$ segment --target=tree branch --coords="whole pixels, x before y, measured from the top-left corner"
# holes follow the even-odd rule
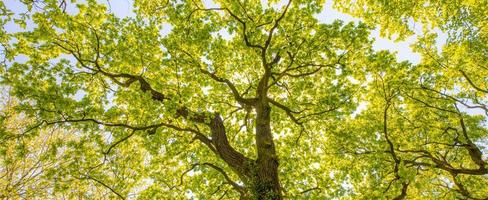
[[[100,184],[104,187],[108,189],[113,193],[115,194],[121,199],[125,200],[125,198],[118,192],[113,188],[101,181],[91,176],[88,175],[84,176],[88,179],[92,180]]]
[[[463,70],[459,70],[462,74],[463,76],[468,82],[472,87],[478,91],[485,93],[487,93],[488,95],[488,91],[487,89],[483,89],[474,84],[474,83],[469,77]]]

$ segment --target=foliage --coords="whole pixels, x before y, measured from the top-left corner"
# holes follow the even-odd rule
[[[364,23],[345,23],[339,20],[329,24],[320,23],[315,17],[323,8],[324,1],[213,1],[215,7],[199,1],[135,0],[133,17],[120,18],[113,14],[107,4],[91,0],[77,2],[52,1],[24,1],[27,11],[21,15],[13,15],[1,1],[2,25],[17,23],[23,30],[11,33],[2,28],[0,36],[5,61],[0,80],[14,100],[2,109],[0,187],[7,188],[1,196],[25,198],[127,198],[270,199],[295,198],[322,199],[428,199],[453,198],[478,199],[488,198],[488,168],[486,161],[488,102],[487,30],[488,2],[402,1],[336,1],[335,7],[362,19]],[[424,24],[423,34],[412,47],[423,56],[420,64],[397,62],[393,53],[372,51],[369,33],[373,27],[380,26],[384,34],[402,39],[414,33],[411,20]],[[436,48],[436,29],[448,33],[447,43],[440,50]],[[18,56],[28,57],[25,62],[17,61]]]

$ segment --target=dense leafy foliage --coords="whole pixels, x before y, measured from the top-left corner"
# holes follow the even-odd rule
[[[5,189],[1,197],[24,198],[108,198],[171,199],[176,198],[225,199],[333,199],[488,199],[487,129],[488,105],[488,47],[488,1],[335,1],[336,8],[362,19],[360,23],[345,23],[339,20],[329,24],[321,23],[316,17],[323,9],[324,1],[213,1],[211,7],[207,1],[135,0],[132,16],[121,18],[111,12],[110,3],[91,0],[77,2],[47,0],[22,2],[28,11],[16,14],[0,2],[1,24],[16,23],[22,31],[0,30],[3,60],[0,82],[10,97],[1,111],[0,148],[0,187]],[[373,50],[369,31],[378,26],[384,35],[403,39],[417,33],[411,23],[422,23],[423,28],[412,48],[423,56],[420,63],[398,62],[393,52]],[[440,49],[436,48],[437,30],[448,34],[447,43]]]

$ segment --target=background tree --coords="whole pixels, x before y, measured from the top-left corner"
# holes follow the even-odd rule
[[[488,7],[488,1],[465,1],[453,2],[431,1],[391,1],[385,2],[357,1],[353,4],[348,1],[340,3],[336,2],[336,6],[344,11],[361,18],[372,25],[379,25],[383,34],[387,36],[395,36],[401,39],[410,36],[417,32],[418,42],[413,46],[415,51],[423,55],[420,65],[406,67],[404,77],[409,77],[393,88],[395,84],[389,81],[387,70],[381,71],[379,82],[390,92],[391,100],[387,99],[388,94],[384,93],[385,113],[384,124],[395,119],[395,115],[401,116],[400,121],[389,125],[389,129],[395,128],[410,139],[399,137],[404,141],[392,142],[385,138],[389,145],[398,149],[395,153],[399,157],[392,160],[404,161],[406,167],[419,169],[417,175],[429,177],[428,183],[436,185],[440,189],[426,194],[436,194],[440,197],[475,199],[486,199],[486,169],[486,153],[487,143],[486,132],[488,111],[487,90],[488,86],[486,61],[488,57],[487,50],[488,32],[486,28]],[[445,34],[445,44],[440,47],[436,42],[440,39],[438,33]],[[418,144],[411,138],[413,133],[418,133]],[[409,182],[420,184],[422,179],[416,178]],[[389,112],[398,105],[393,114]],[[415,144],[413,149],[407,146]],[[408,158],[399,158],[404,155]],[[381,102],[369,100],[368,102]]]
[[[100,138],[100,133],[94,134],[86,133],[82,135],[79,131],[70,129],[66,127],[54,126],[45,127],[35,130],[26,128],[34,121],[16,112],[15,108],[19,103],[14,99],[2,99],[1,121],[0,156],[0,186],[2,190],[0,197],[8,199],[12,198],[16,199],[20,198],[25,199],[51,198],[62,199],[82,198],[97,199],[117,195],[123,198],[122,194],[127,194],[127,190],[133,188],[138,182],[140,174],[144,174],[143,163],[143,158],[148,152],[133,149],[143,149],[138,147],[123,145],[121,149],[113,150],[107,150],[102,154],[98,154],[100,140],[110,140],[110,138]],[[98,164],[100,160],[103,164]]]
[[[22,134],[38,137],[51,128],[60,128],[68,133],[67,139],[56,144],[63,147],[63,151],[55,151],[49,159],[68,163],[51,169],[62,169],[62,174],[46,176],[54,185],[69,182],[61,187],[53,187],[52,192],[74,196],[109,195],[120,198],[179,198],[183,197],[245,199],[320,198],[358,198],[385,199],[461,197],[475,199],[486,198],[486,160],[482,147],[486,142],[487,130],[483,124],[487,114],[473,115],[469,110],[487,110],[484,76],[473,76],[475,60],[465,68],[453,67],[432,49],[435,35],[427,34],[418,43],[417,50],[423,52],[422,64],[396,63],[393,53],[373,51],[368,37],[370,28],[362,23],[321,23],[313,16],[322,10],[323,1],[270,1],[266,3],[231,1],[215,1],[214,7],[199,1],[134,1],[134,16],[121,19],[112,14],[105,5],[90,0],[76,5],[65,1],[27,2],[28,12],[20,18],[11,19],[22,25],[33,23],[32,27],[16,33],[1,32],[7,61],[15,61],[15,56],[24,55],[29,59],[25,62],[8,62],[2,76],[2,84],[11,87],[10,94],[19,100],[14,112],[26,116],[30,123],[24,126]],[[379,4],[360,1],[356,4],[336,3],[342,8],[364,18],[371,26],[380,24],[387,31],[405,36],[410,33],[402,20],[406,14],[388,14],[384,8],[401,9],[405,4]],[[443,25],[464,18],[455,16],[433,25],[448,30],[455,30]],[[377,21],[377,17],[398,19],[392,28]],[[461,63],[462,49],[452,50],[451,57]],[[468,22],[479,25],[483,22],[467,12]],[[366,109],[357,110],[359,102],[367,104]],[[442,13],[446,11],[425,9],[427,13]],[[471,37],[483,41],[482,34],[475,34]],[[467,40],[460,39],[446,45],[459,44]],[[418,19],[435,20],[427,14]],[[70,190],[75,186],[87,186],[76,191]],[[24,137],[36,147],[36,140]],[[485,56],[481,47],[476,56]],[[357,11],[364,5],[368,5],[366,11]],[[477,12],[487,11],[481,6]]]

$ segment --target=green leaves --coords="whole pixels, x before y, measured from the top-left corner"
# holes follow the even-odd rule
[[[28,2],[26,14],[16,16],[0,1],[1,25],[16,23],[24,29],[16,34],[2,28],[0,40],[5,61],[0,76],[2,87],[8,88],[15,105],[3,108],[1,135],[0,177],[21,177],[28,170],[40,172],[30,180],[1,178],[0,187],[10,188],[0,195],[16,198],[20,191],[37,198],[56,198],[64,195],[70,198],[173,198],[230,199],[254,197],[253,185],[265,194],[270,181],[280,183],[282,194],[267,193],[268,197],[323,199],[388,199],[418,196],[423,199],[456,198],[486,198],[486,150],[482,148],[488,135],[486,126],[488,75],[486,64],[486,2],[464,1],[457,4],[438,1],[335,1],[335,7],[362,19],[359,23],[347,23],[337,20],[330,24],[321,24],[313,15],[323,10],[323,1],[275,1],[259,3],[248,1],[155,1],[136,0],[133,6],[134,17],[120,18],[112,14],[109,6],[97,1],[75,2]],[[412,47],[423,56],[419,65],[397,61],[393,53],[386,51],[374,52],[369,34],[372,27],[380,26],[383,35],[394,36],[400,40],[419,32],[410,25],[415,21],[424,24],[423,33]],[[258,151],[264,152],[277,167],[278,178],[264,182],[256,175],[265,159]],[[447,33],[447,43],[438,49],[436,29]],[[262,130],[269,128],[270,137],[261,142]],[[263,114],[269,108],[269,120]],[[26,57],[25,63],[18,60],[20,56]],[[48,190],[37,190],[43,184]],[[263,151],[261,144],[272,150]]]

